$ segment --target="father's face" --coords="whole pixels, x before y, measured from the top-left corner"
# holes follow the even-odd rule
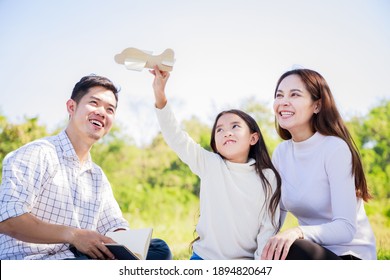
[[[88,94],[84,95],[78,104],[72,100],[68,101],[68,111],[71,117],[70,120],[76,130],[80,133],[79,136],[86,137],[95,142],[100,139],[109,132],[112,127],[115,116],[117,103],[113,92],[101,86],[89,88]],[[69,108],[70,104],[74,108],[73,110]]]

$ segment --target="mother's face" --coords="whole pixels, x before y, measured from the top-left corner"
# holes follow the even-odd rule
[[[299,75],[293,74],[284,78],[279,85],[276,92],[273,106],[274,112],[278,123],[280,127],[289,131],[294,141],[301,141],[305,140],[314,134],[311,123],[312,115],[319,112],[318,101],[313,101],[310,92],[307,90],[305,85]]]

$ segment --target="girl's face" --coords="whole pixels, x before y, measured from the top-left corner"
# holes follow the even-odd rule
[[[314,134],[311,124],[311,120],[314,113],[319,113],[319,101],[313,101],[310,94],[299,76],[294,74],[285,77],[279,85],[276,94],[273,107],[279,126],[289,131],[294,141],[302,141],[307,139]]]
[[[259,137],[257,133],[251,133],[249,128],[245,121],[235,114],[231,113],[226,113],[219,118],[216,125],[215,132],[215,143],[218,153],[228,160],[232,162],[239,163],[246,163],[248,160],[248,155],[250,150],[250,146],[256,144]]]

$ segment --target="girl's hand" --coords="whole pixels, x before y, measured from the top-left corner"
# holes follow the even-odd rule
[[[263,250],[261,255],[261,259],[266,260],[285,260],[291,246],[296,239],[303,239],[303,233],[299,227],[294,227],[296,228],[289,229],[278,234],[270,238]]]
[[[170,75],[169,72],[165,71],[160,71],[158,67],[159,66],[155,66],[153,70],[149,70],[149,72],[153,74],[155,77],[154,76],[153,86],[155,97],[155,106],[160,109],[164,108],[167,102],[166,96],[165,93],[165,87],[168,79]]]

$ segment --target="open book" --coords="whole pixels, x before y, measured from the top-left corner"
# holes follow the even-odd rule
[[[121,230],[113,232],[107,232],[106,235],[111,238],[118,243],[105,244],[106,246],[111,252],[118,260],[145,260],[146,258],[150,243],[153,229],[151,228],[142,228],[144,229],[139,229]]]

